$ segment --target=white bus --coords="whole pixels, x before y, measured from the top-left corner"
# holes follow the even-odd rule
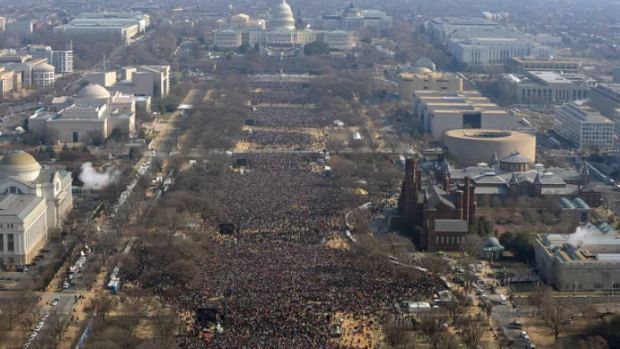
[[[507,300],[505,296],[501,294],[500,293],[499,299],[500,297],[500,303],[501,305],[505,305],[507,304]]]

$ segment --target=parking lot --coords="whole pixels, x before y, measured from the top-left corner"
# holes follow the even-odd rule
[[[53,261],[58,262],[57,258],[61,256],[65,249],[65,246],[61,243],[50,242],[40,251],[40,255],[34,259],[32,263],[24,269],[17,267],[13,269],[5,270],[0,271],[0,288],[7,289],[17,288],[21,282],[35,282],[41,278],[47,268]]]

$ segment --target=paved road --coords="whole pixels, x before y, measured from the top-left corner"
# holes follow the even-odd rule
[[[59,312],[70,317],[72,312],[75,301],[73,293],[66,292],[65,294],[57,293],[50,295],[45,295],[41,301],[42,306],[40,307],[39,312],[41,315],[55,312]],[[45,321],[43,326],[29,347],[37,347],[44,343],[38,343],[48,338],[57,336],[57,334],[47,320]],[[55,307],[50,305],[53,299],[58,298],[58,303]],[[38,322],[43,320],[37,320]]]
[[[161,131],[157,138],[153,140],[150,146],[151,149],[156,149],[157,157],[164,158],[168,157],[171,151],[177,150],[176,149],[177,142],[180,135],[178,128],[176,128],[175,124],[177,117],[183,112],[179,111],[175,111],[167,123],[165,129]],[[182,104],[191,104],[196,96],[196,93],[200,90],[193,89],[183,101]]]

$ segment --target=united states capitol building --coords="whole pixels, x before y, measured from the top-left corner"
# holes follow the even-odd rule
[[[214,45],[225,48],[235,48],[245,44],[251,46],[259,45],[264,46],[302,46],[316,41],[325,43],[332,49],[345,50],[353,48],[353,36],[351,32],[343,30],[328,30],[296,29],[292,10],[285,0],[281,0],[279,4],[272,9],[270,18],[266,20],[252,19],[247,14],[241,14],[231,17],[222,29],[214,31]]]

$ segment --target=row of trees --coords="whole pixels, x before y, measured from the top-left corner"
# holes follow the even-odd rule
[[[416,336],[425,342],[432,349],[455,349],[460,347],[460,343],[464,343],[467,348],[476,348],[480,343],[487,329],[487,322],[477,317],[471,315],[467,316],[463,316],[466,311],[461,311],[462,307],[459,306],[459,311],[446,311],[446,309],[437,309],[422,315],[416,319],[412,317],[409,318],[414,325],[411,327],[404,327],[398,326],[395,322],[390,320],[383,324],[382,329],[384,337],[384,343],[388,345],[388,348],[397,349],[411,349],[415,347]],[[459,330],[460,339],[454,333],[446,331],[447,323],[451,320]],[[458,313],[457,320],[454,322],[454,316],[450,313]]]

